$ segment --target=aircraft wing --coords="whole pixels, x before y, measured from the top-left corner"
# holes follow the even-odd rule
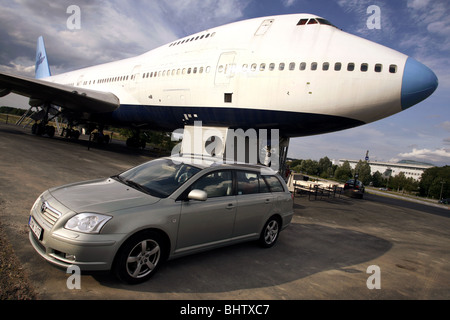
[[[110,92],[104,92],[54,83],[40,79],[36,79],[4,73],[0,73],[0,97],[4,96],[12,92],[30,98],[30,105],[35,106],[39,106],[45,103],[60,106],[75,111],[89,113],[104,113],[111,112],[118,108],[120,104],[119,98]]]

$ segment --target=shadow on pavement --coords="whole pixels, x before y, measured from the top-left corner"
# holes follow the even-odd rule
[[[372,260],[386,253],[393,246],[390,242],[374,236],[355,231],[339,228],[335,228],[314,224],[297,224],[293,223],[282,233],[278,243],[272,249],[262,249],[256,244],[251,242],[232,246],[173,260],[166,263],[153,278],[142,284],[131,286],[120,283],[114,277],[107,275],[98,275],[94,277],[103,285],[109,287],[143,292],[176,293],[198,293],[227,292],[243,289],[259,288],[278,285],[309,276],[313,274],[332,269],[339,269]]]

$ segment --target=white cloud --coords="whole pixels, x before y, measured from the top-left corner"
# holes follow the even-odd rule
[[[450,149],[440,148],[442,149],[437,149],[433,150],[424,148],[425,149],[416,149],[414,148],[411,152],[403,153],[398,154],[398,157],[405,159],[416,160],[425,162],[429,162],[438,165],[446,165],[450,164]]]
[[[362,15],[366,14],[367,7],[371,4],[369,4],[370,0],[340,0],[336,2],[340,7],[344,8],[345,11],[350,12],[356,12]]]
[[[435,0],[431,1],[417,0],[414,1],[410,0],[407,4],[408,10],[404,11],[404,17],[405,21],[409,21],[410,28],[403,28],[402,32],[399,36],[400,41],[398,45],[400,50],[420,61],[432,69],[438,77],[439,81],[439,88],[449,89],[450,85],[450,36],[450,21],[448,18],[450,14],[450,6],[448,0]]]
[[[35,68],[34,65],[34,59],[32,60],[28,58],[23,57],[19,57],[11,61],[10,61],[8,65],[0,66],[0,71],[5,72],[12,74],[18,74],[27,76],[32,77],[34,77]]]
[[[449,132],[450,132],[450,121],[446,121],[444,122],[439,124],[439,127]]]
[[[292,7],[290,6],[296,5],[294,4],[298,1],[296,0],[282,0],[282,2],[283,6],[288,7]]]
[[[429,4],[431,0],[408,0],[407,5],[408,8],[411,8],[416,10],[421,9],[425,7]]]
[[[178,38],[175,28],[168,17],[170,13],[164,12],[163,1],[135,1],[131,7],[129,2],[117,1],[103,1],[95,2],[78,0],[74,1],[81,9],[81,28],[77,30],[69,30],[66,23],[70,16],[66,11],[73,1],[65,1],[57,2],[46,0],[36,2],[19,0],[11,1],[0,0],[0,27],[3,32],[0,42],[0,70],[13,69],[20,71],[34,65],[34,61],[30,64],[18,66],[13,63],[19,56],[25,56],[34,60],[36,41],[38,36],[43,35],[45,40],[50,63],[53,75],[59,71],[67,71],[92,65],[116,60],[140,54]]]
[[[431,23],[430,23],[427,28],[428,31],[434,33],[444,36],[448,36],[450,33],[450,21],[436,21]]]
[[[395,11],[389,6],[380,1],[366,0],[340,0],[336,2],[345,12],[352,13],[355,17],[354,21],[355,21],[354,25],[348,26],[349,30],[354,30],[353,33],[373,41],[378,42],[386,41],[386,39],[393,39],[397,40],[398,17],[399,13]],[[380,29],[369,29],[367,24],[372,22],[374,12],[369,10],[369,13],[367,10],[372,4],[379,8]]]
[[[168,10],[171,21],[178,29],[183,31],[183,34],[180,34],[181,37],[207,29],[235,21],[243,17],[245,9],[252,0],[164,0],[162,2],[164,7]]]

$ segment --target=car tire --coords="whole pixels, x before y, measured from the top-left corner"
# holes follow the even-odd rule
[[[163,239],[158,232],[152,231],[145,231],[134,236],[127,240],[120,250],[116,258],[113,270],[117,277],[122,281],[131,284],[138,284],[146,281],[156,273],[164,259],[165,248]]]
[[[269,248],[273,246],[276,242],[279,236],[279,235],[281,228],[280,220],[275,216],[272,216],[265,224],[260,236],[259,243],[262,247],[267,248]]]

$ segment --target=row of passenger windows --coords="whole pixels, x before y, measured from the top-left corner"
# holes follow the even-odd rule
[[[212,70],[210,66],[205,67],[200,67],[182,68],[176,69],[160,71],[148,72],[142,74],[142,78],[149,78],[173,75],[190,74],[197,74],[208,73]],[[92,80],[88,81],[86,80],[81,83],[77,83],[77,85],[85,85],[110,83],[117,82],[121,82],[131,80],[135,80],[136,75],[127,75],[125,76],[118,76],[105,78],[96,80]],[[74,83],[68,83],[65,85],[74,85]]]
[[[121,81],[125,81],[129,80],[129,76],[128,75],[126,76],[120,76],[107,78],[98,80],[98,83],[108,83]],[[134,79],[133,75],[132,78],[130,79]],[[95,80],[94,83],[95,85]]]
[[[147,72],[142,74],[143,79],[148,78],[169,76],[210,73],[211,69],[211,66],[202,67],[195,67],[172,69],[159,71]],[[308,70],[315,71],[320,69],[327,72],[331,67],[335,71],[340,71],[344,68],[348,71],[355,71],[357,67],[355,63],[351,62],[344,66],[341,62],[336,62],[333,67],[329,62],[323,62],[320,67],[317,62],[308,63],[302,61],[299,65],[298,70],[303,71]],[[291,71],[296,69],[296,62],[292,62],[287,65],[284,63],[279,63],[277,67],[275,63],[268,64],[264,63],[258,64],[254,63],[250,65],[246,64],[242,64],[242,72],[253,71],[263,71],[267,70],[272,71],[276,69],[283,72],[286,68]],[[127,76],[123,76],[111,77],[97,80],[98,84],[127,81],[130,79],[135,81],[135,75]],[[360,72],[366,72],[371,70],[380,74],[383,70],[383,64],[378,63],[372,66],[367,63],[363,63],[358,66]],[[397,65],[391,63],[388,67],[389,73],[397,73]],[[220,65],[217,71],[220,73],[226,71],[227,65]],[[84,81],[83,85],[95,84],[96,80],[92,81]]]
[[[146,78],[170,76],[190,74],[195,74],[209,73],[211,69],[209,66],[205,68],[201,67],[182,68],[143,73],[142,78]],[[242,72],[253,71],[259,70],[260,71],[266,71],[264,70],[274,71],[276,67],[275,63],[271,63],[267,66],[266,63],[261,63],[258,68],[258,64],[254,63],[250,65],[246,64],[242,64]],[[336,62],[332,68],[336,71],[340,71],[344,67],[348,71],[355,71],[356,67],[356,63],[349,63],[345,66],[340,62]],[[308,69],[314,71],[319,69],[319,65],[317,62],[313,62],[308,65],[305,61],[299,64],[299,70],[304,71]],[[296,69],[296,62],[291,62],[288,66],[284,63],[278,63],[278,70],[282,71],[286,69],[286,66],[291,71]],[[360,72],[365,72],[369,71],[369,64],[363,62],[359,67]],[[373,67],[373,71],[379,73],[383,71],[383,64],[375,64]],[[321,64],[321,70],[328,71],[332,67],[328,61]],[[397,73],[397,65],[392,64],[388,66],[389,73]],[[226,71],[227,65],[220,65],[217,71],[221,73]]]
[[[299,70],[304,71],[308,69],[314,71],[318,70],[320,68],[324,71],[328,71],[332,67],[336,71],[340,71],[344,67],[348,71],[355,71],[356,67],[356,63],[350,62],[345,66],[340,62],[336,62],[333,67],[329,62],[324,62],[320,67],[317,62],[313,62],[309,64],[305,62],[301,62],[299,65]],[[276,68],[276,63],[270,63],[267,67],[266,63],[261,63],[258,69],[258,64],[254,63],[249,66],[248,64],[242,64],[242,72],[251,71],[257,71],[255,70],[264,71],[267,69],[270,71],[274,71]],[[378,73],[383,71],[383,64],[378,63],[373,66],[373,71]],[[360,72],[366,72],[370,69],[368,63],[362,63],[359,67]],[[388,66],[389,73],[397,73],[397,65],[392,64]],[[287,66],[290,71],[296,70],[296,62],[292,62]],[[282,71],[286,69],[286,63],[278,63],[278,70]],[[223,72],[225,68],[223,65],[218,67],[218,72]]]
[[[206,39],[210,37],[214,37],[216,34],[216,32],[212,32],[214,33],[208,33],[203,35],[190,38],[186,39],[171,43],[169,46],[170,47],[177,45],[178,45],[190,42],[199,40]]]
[[[184,68],[172,69],[160,71],[158,71],[143,73],[142,78],[149,78],[165,76],[185,75],[186,74],[199,74],[208,73],[212,70],[210,66],[205,67],[201,66],[202,67],[194,67]]]

